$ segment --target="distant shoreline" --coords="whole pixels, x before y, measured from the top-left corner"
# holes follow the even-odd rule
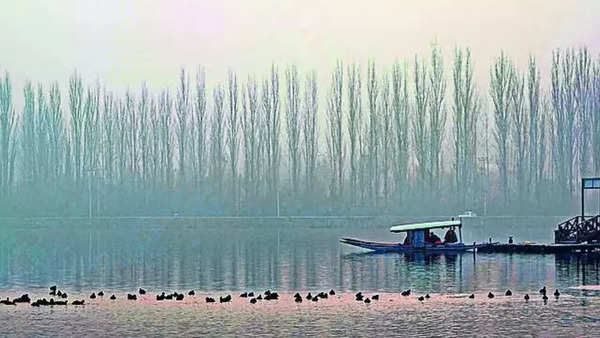
[[[56,220],[60,219],[71,220],[91,220],[114,219],[121,219],[125,220],[134,219],[141,219],[194,220],[206,221],[211,220],[258,220],[262,219],[269,220],[330,220],[353,219],[392,219],[396,218],[401,219],[431,219],[438,218],[442,219],[456,217],[456,215],[440,215],[418,216],[396,215],[384,215],[380,216],[95,216],[90,218],[86,216],[48,216],[22,217],[10,216],[8,217],[0,216],[0,220]],[[507,215],[495,215],[491,216],[484,216],[466,217],[463,219],[487,219],[510,218],[569,218],[574,216],[572,215]]]

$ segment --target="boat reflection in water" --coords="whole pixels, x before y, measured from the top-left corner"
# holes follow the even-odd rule
[[[471,292],[476,285],[473,281],[477,280],[476,257],[472,252],[451,252],[441,253],[437,252],[423,253],[362,252],[358,253],[351,253],[343,255],[343,267],[342,272],[345,276],[343,288],[354,290],[359,289],[363,279],[373,278],[370,284],[377,283],[371,286],[378,290],[400,291],[408,288],[422,292],[437,293],[460,293]],[[383,279],[382,283],[377,281]]]

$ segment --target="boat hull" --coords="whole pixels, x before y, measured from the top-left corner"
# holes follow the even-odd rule
[[[423,247],[416,247],[395,243],[375,242],[349,238],[341,238],[340,242],[350,245],[378,252],[460,252],[471,251],[482,245],[475,244],[471,245],[466,245],[462,243],[453,244],[431,245],[426,245]]]

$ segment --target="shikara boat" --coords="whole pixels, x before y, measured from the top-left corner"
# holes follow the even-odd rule
[[[452,252],[471,251],[484,244],[479,244],[465,245],[462,241],[462,222],[459,220],[450,220],[448,221],[440,221],[394,225],[390,229],[391,232],[398,233],[406,233],[407,239],[402,243],[379,242],[359,240],[360,239],[346,238],[339,239],[343,243],[377,252]],[[452,243],[446,243],[439,241],[436,243],[432,243],[426,240],[430,231],[436,229],[445,229],[448,228],[457,228],[459,236],[456,242]]]

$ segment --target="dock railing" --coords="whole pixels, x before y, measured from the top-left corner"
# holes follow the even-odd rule
[[[575,243],[590,242],[594,240],[600,239],[600,215],[594,216],[576,216],[560,223],[555,231],[555,243]]]

